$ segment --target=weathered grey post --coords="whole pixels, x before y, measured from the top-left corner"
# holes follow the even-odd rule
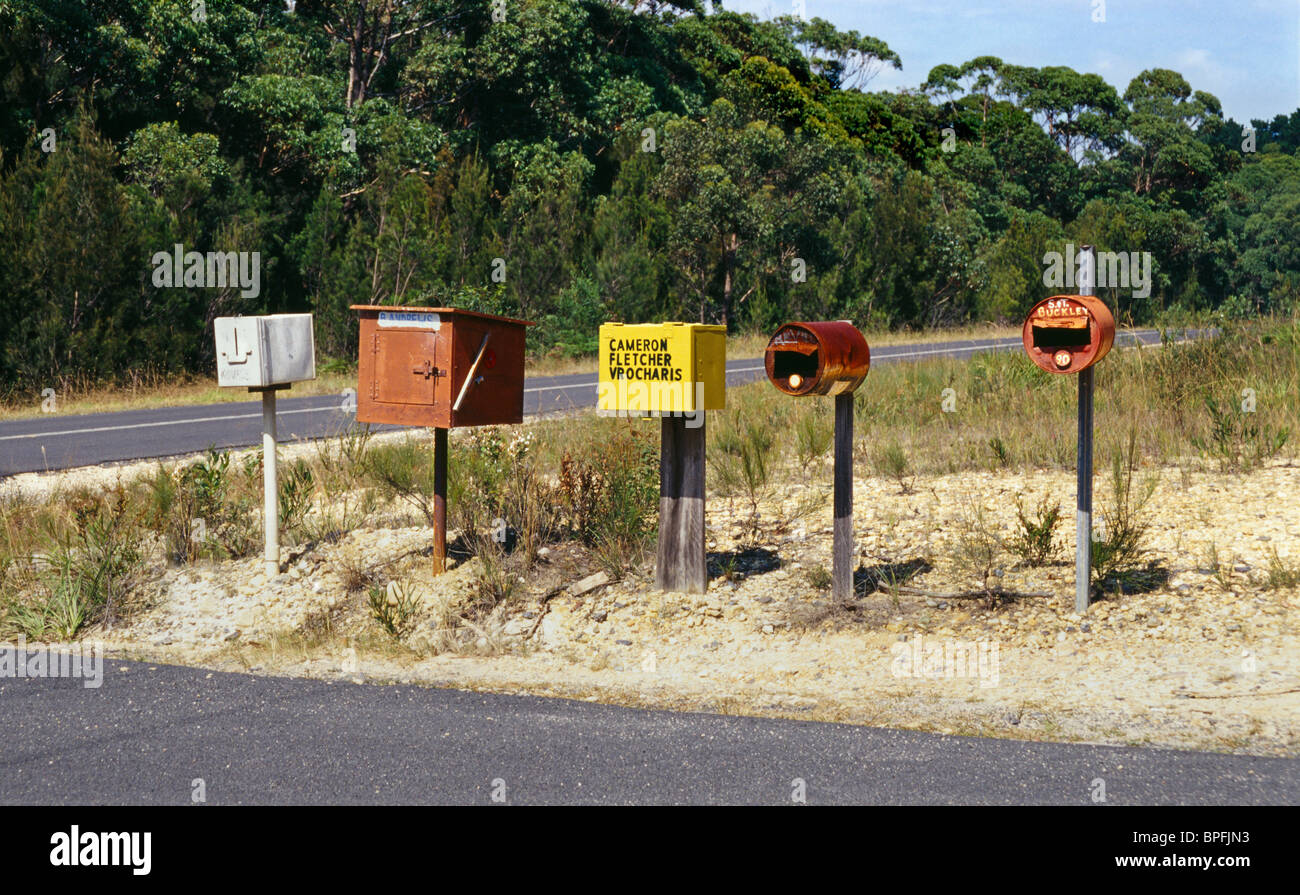
[[[707,592],[708,580],[705,540],[705,413],[697,411],[692,420],[680,415],[663,417],[661,421],[660,507],[656,570],[656,586],[665,591],[699,593]]]
[[[853,597],[853,571],[854,547],[853,518],[853,429],[854,397],[852,392],[835,395],[833,515],[833,545],[832,594],[836,601],[847,601]]]
[[[1076,612],[1082,614],[1088,609],[1090,598],[1092,523],[1094,366],[1088,366],[1078,372],[1078,430],[1076,540]],[[1085,245],[1080,247],[1078,277],[1079,295],[1092,296],[1095,292],[1095,250],[1093,246]]]

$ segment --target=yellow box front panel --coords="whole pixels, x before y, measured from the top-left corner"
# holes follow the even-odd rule
[[[630,324],[610,323],[601,326],[599,336],[599,365],[598,410],[657,414],[725,409],[725,328],[720,326],[675,323],[657,324]]]

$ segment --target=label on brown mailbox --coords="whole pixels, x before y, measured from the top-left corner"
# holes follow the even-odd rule
[[[429,312],[396,311],[385,310],[378,313],[377,325],[382,328],[409,328],[426,329],[436,331],[441,328],[441,319],[438,313]]]
[[[360,348],[358,362],[357,421],[446,428],[519,423],[523,417],[525,329],[531,322],[459,309],[352,306],[360,312]]]
[[[1030,311],[1022,331],[1022,342],[1027,353],[1039,368],[1051,373],[1075,373],[1090,367],[1106,355],[1113,343],[1115,328],[1113,315],[1102,300],[1094,296],[1054,296],[1038,303]]]

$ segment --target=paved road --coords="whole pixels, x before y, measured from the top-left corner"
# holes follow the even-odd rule
[[[198,669],[110,660],[100,689],[87,689],[72,679],[0,679],[0,803],[71,804],[188,804],[193,779],[203,778],[209,803],[489,803],[497,779],[510,803],[791,803],[795,778],[805,780],[808,803],[1092,804],[1093,780],[1104,779],[1107,804],[1243,804],[1300,802],[1300,761],[1173,751],[980,739],[822,723],[648,711],[556,699],[216,673]]]
[[[261,409],[260,398],[255,401],[81,415],[55,414],[0,423],[0,476],[130,460],[174,456],[202,451],[211,446],[220,448],[243,447],[261,443]],[[344,410],[344,396],[280,397],[277,402],[277,423],[281,442],[334,436],[355,425],[355,410]],[[597,387],[594,373],[530,378],[525,385],[525,415],[536,415],[595,406]],[[979,352],[1021,350],[1019,337],[888,346],[872,350],[873,364],[943,357],[965,359]],[[729,386],[763,378],[762,358],[730,361],[726,367]],[[1157,330],[1135,330],[1118,335],[1116,345],[1156,344],[1160,338]],[[375,426],[376,432],[399,427]]]

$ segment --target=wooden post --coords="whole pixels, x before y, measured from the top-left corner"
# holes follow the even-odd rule
[[[689,427],[684,417],[664,417],[661,423],[660,508],[656,570],[656,586],[665,591],[699,593],[707,592],[708,578],[705,539],[705,414],[699,411]]]
[[[1078,372],[1078,427],[1076,501],[1076,612],[1081,614],[1087,611],[1090,601],[1093,468],[1093,417],[1094,367],[1090,366]],[[1094,295],[1095,273],[1095,256],[1093,246],[1080,247],[1079,270],[1079,295]]]
[[[853,598],[853,562],[855,551],[853,524],[853,422],[854,402],[852,393],[843,393],[835,397],[834,455],[833,466],[833,511],[834,515],[833,544],[832,595],[836,601],[847,601]]]
[[[435,574],[442,574],[446,569],[446,517],[448,430],[444,428],[435,428],[434,433],[434,535],[433,554]]]

